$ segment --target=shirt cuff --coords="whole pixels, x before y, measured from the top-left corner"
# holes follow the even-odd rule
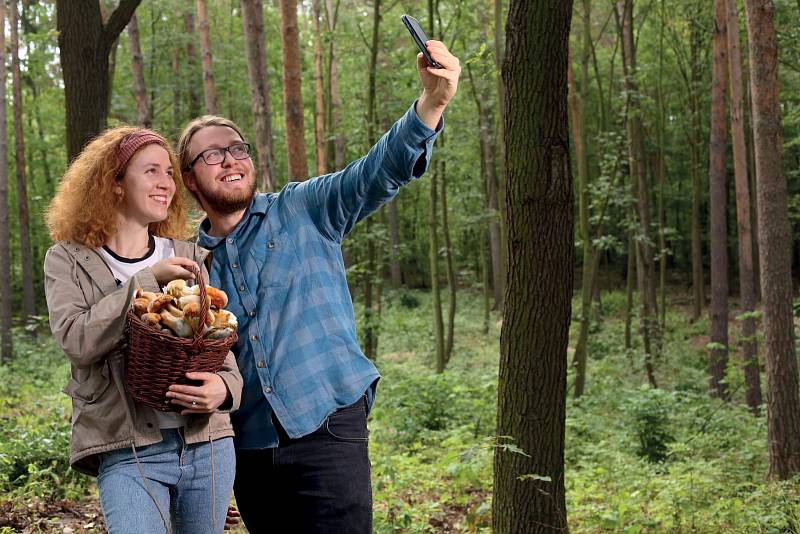
[[[444,116],[443,114],[435,130],[433,130],[426,124],[420,118],[416,111],[417,99],[412,104],[406,114],[404,123],[405,129],[403,133],[405,138],[409,140],[411,145],[413,143],[420,146],[424,144],[432,144],[442,131],[444,126]]]

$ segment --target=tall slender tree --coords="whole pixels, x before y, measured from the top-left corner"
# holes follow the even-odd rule
[[[67,149],[68,158],[72,160],[81,150],[88,140],[105,128],[110,94],[109,54],[119,35],[142,0],[122,0],[104,23],[101,13],[100,3],[69,0],[56,0],[59,54],[64,83],[66,117]]]
[[[300,55],[296,0],[280,0],[281,34],[283,57],[283,83],[286,138],[288,154],[288,175],[290,181],[301,181],[308,178],[308,168],[306,156],[302,94],[302,75]]]
[[[549,533],[567,530],[564,479],[564,453],[567,353],[573,279],[573,193],[569,157],[567,107],[567,73],[568,47],[572,1],[511,0],[506,27],[507,50],[503,65],[504,98],[505,166],[507,189],[508,266],[504,322],[502,327],[498,393],[497,435],[511,437],[524,454],[497,445],[494,464],[493,530],[497,533]]]
[[[727,215],[726,154],[727,143],[726,108],[728,73],[726,42],[727,37],[726,24],[726,0],[715,0],[715,9],[712,70],[712,97],[710,139],[709,172],[710,249],[711,255],[711,305],[710,309],[711,327],[710,337],[711,341],[709,368],[709,388],[711,395],[727,400],[729,396],[725,374],[728,357],[728,282]]]
[[[129,43],[129,48],[132,59],[131,63],[132,67],[133,83],[133,87],[136,104],[137,114],[137,122],[143,126],[148,128],[152,126],[152,121],[144,74],[144,64],[139,35],[138,20],[135,12],[131,17],[127,28]]]
[[[15,162],[19,229],[20,239],[20,254],[22,266],[22,311],[27,322],[36,315],[36,303],[34,291],[34,285],[33,250],[31,242],[31,229],[29,215],[25,152],[25,144],[23,130],[23,101],[19,46],[19,17],[17,0],[10,0],[10,48],[12,69],[13,115],[15,146]]]
[[[10,242],[8,201],[8,179],[7,150],[8,146],[7,127],[6,94],[6,47],[5,36],[6,2],[0,2],[0,59],[0,116],[0,300],[0,363],[7,363],[11,361],[13,348],[11,332],[12,320],[12,305],[9,240]]]
[[[750,55],[749,59],[757,186],[758,231],[767,387],[769,475],[781,479],[788,479],[800,472],[800,392],[798,388],[798,372],[793,321],[791,266],[791,241],[787,208],[787,184],[783,168],[783,141],[779,93],[777,43],[774,21],[775,7],[772,0],[745,0]]]
[[[203,75],[203,83],[206,113],[214,115],[218,114],[218,100],[214,75],[208,10],[207,0],[196,0],[197,20],[197,27],[200,38]]]
[[[325,98],[323,72],[323,53],[322,48],[321,13],[321,0],[312,0],[312,24],[314,36],[314,68],[315,90],[315,135],[316,171],[318,175],[324,175],[327,171],[326,148],[325,129],[326,131],[325,116]]]
[[[332,139],[333,149],[333,170],[341,170],[345,164],[345,147],[341,124],[341,110],[342,106],[338,82],[337,51],[335,33],[338,16],[339,0],[334,5],[332,0],[325,0],[325,10],[329,44],[328,59],[328,117],[326,121],[328,127],[327,138]]]
[[[650,385],[657,386],[652,362],[657,342],[657,329],[653,256],[650,244],[650,189],[645,168],[645,155],[638,86],[636,82],[636,53],[633,35],[633,0],[618,0],[617,5],[617,17],[621,32],[626,106],[626,127],[628,139],[628,150],[629,170],[633,185],[634,195],[637,199],[636,206],[637,234],[636,243],[636,263],[637,285],[639,295],[641,328],[645,358],[645,368]]]
[[[241,0],[242,18],[244,29],[248,71],[250,82],[251,107],[256,135],[256,147],[258,155],[257,164],[257,170],[262,179],[261,186],[264,191],[274,191],[276,186],[275,163],[269,88],[269,80],[267,74],[267,65],[266,48],[264,42],[263,15],[263,0]]]
[[[199,92],[199,81],[196,76],[197,68],[197,58],[195,46],[195,20],[191,2],[186,2],[183,14],[184,31],[186,46],[186,59],[188,74],[184,75],[187,88],[189,109],[189,113],[191,117],[195,117],[201,114],[201,108]]]
[[[747,165],[747,153],[743,117],[743,105],[742,74],[738,10],[735,0],[726,0],[727,43],[730,81],[730,112],[736,195],[736,211],[738,243],[740,304],[743,315],[740,340],[747,391],[746,396],[748,405],[753,414],[758,414],[762,401],[759,365],[757,354],[756,325],[754,314],[756,306],[756,283],[753,262],[750,193]]]

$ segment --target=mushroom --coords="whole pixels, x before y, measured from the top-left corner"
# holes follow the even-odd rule
[[[206,294],[210,301],[211,306],[217,309],[221,309],[228,305],[228,296],[224,291],[210,286],[206,286]]]
[[[212,328],[205,334],[205,338],[210,339],[223,339],[228,337],[233,334],[234,328]]]
[[[156,299],[157,295],[156,293],[145,291],[141,288],[136,288],[135,298],[145,298],[149,303]]]
[[[166,326],[177,336],[182,337],[190,338],[193,336],[193,332],[189,324],[185,318],[181,317],[176,317],[167,310],[165,309],[160,312],[162,324]]]
[[[217,311],[215,316],[215,320],[211,326],[214,328],[221,329],[231,328],[235,330],[238,326],[238,322],[236,316],[229,311],[223,309]]]
[[[147,313],[149,302],[146,298],[142,297],[134,299],[133,305],[133,309],[136,315],[141,318],[143,314]]]
[[[158,327],[158,326],[161,321],[161,315],[157,313],[145,313],[141,316],[141,320],[146,324],[150,326],[154,326]]]
[[[165,289],[165,293],[172,295],[176,300],[183,296],[187,294],[188,288],[185,280],[181,279],[175,279],[168,283]]]
[[[199,307],[201,303],[201,298],[197,295],[189,295],[187,296],[181,296],[178,300],[178,305],[180,308],[185,310],[186,306],[191,303],[196,303]]]
[[[162,311],[168,304],[172,303],[174,299],[171,295],[159,293],[153,301],[149,304],[148,308],[148,312],[154,313],[158,313]]]
[[[194,302],[191,302],[186,305],[183,310],[185,319],[191,328],[193,332],[197,332],[201,328],[199,319],[201,310],[200,305]],[[208,316],[206,316],[205,324],[210,324],[208,320]]]

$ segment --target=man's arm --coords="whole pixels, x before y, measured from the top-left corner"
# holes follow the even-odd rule
[[[372,148],[368,155],[352,163],[341,171],[307,181],[285,190],[286,196],[293,200],[288,205],[303,205],[322,234],[335,241],[340,241],[352,228],[354,224],[377,209],[395,195],[401,186],[425,173],[430,160],[433,142],[443,127],[442,114],[455,93],[461,69],[457,58],[449,53],[445,45],[437,41],[428,41],[428,49],[434,59],[445,68],[435,69],[429,66],[421,53],[417,59],[417,66],[424,89],[419,99]]]

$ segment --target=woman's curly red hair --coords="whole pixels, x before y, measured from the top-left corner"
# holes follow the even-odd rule
[[[139,133],[152,133],[163,140],[173,168],[172,177],[177,189],[165,220],[149,224],[149,232],[153,235],[169,238],[184,238],[187,234],[187,221],[183,186],[179,163],[168,141],[154,132],[138,127],[122,126],[106,130],[89,143],[67,169],[46,212],[45,219],[51,238],[54,242],[65,240],[74,241],[93,248],[103,245],[118,231],[117,217],[123,202],[123,197],[115,193],[115,187],[127,169],[120,167],[117,150],[121,140],[130,134]]]

